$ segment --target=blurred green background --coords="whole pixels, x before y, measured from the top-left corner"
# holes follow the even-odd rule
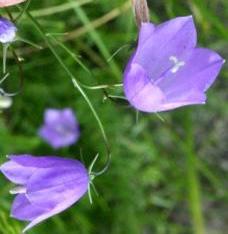
[[[81,234],[207,234],[226,234],[228,229],[228,161],[227,157],[228,127],[228,74],[226,63],[217,80],[208,93],[208,103],[203,106],[186,107],[162,114],[163,122],[154,114],[139,114],[137,122],[135,110],[118,101],[105,100],[102,90],[85,90],[103,122],[112,150],[112,160],[110,168],[107,173],[97,178],[95,184],[100,196],[94,195],[94,202],[91,207],[87,195],[71,208],[34,228],[28,233]],[[100,153],[100,160],[96,165],[97,170],[103,166],[105,161],[105,148],[99,128],[85,100],[73,86],[69,77],[47,47],[41,35],[26,14],[18,24],[18,36],[43,46],[42,51],[24,43],[17,42],[12,45],[22,60],[24,83],[23,92],[13,98],[13,107],[0,113],[0,148],[1,162],[6,161],[5,154],[29,153],[36,155],[53,155],[66,156],[80,159],[80,150],[87,166],[90,164],[96,154]],[[89,85],[122,83],[122,72],[132,51],[129,47],[123,49],[108,63],[110,56],[122,46],[134,42],[138,36],[131,8],[130,1],[124,0],[81,0],[63,1],[59,0],[39,1],[32,0],[29,10],[47,33],[68,33],[54,37],[65,44],[72,53],[89,68],[90,74],[84,69],[55,42],[51,40],[62,60],[78,80]],[[189,0],[185,1],[175,0],[149,0],[152,22],[159,23],[176,16],[193,15],[197,26],[199,45],[216,50],[226,59],[228,54],[228,0]],[[51,107],[56,108],[70,107],[74,109],[80,123],[81,137],[77,144],[71,147],[56,151],[51,148],[37,136],[37,130],[42,125],[44,109]],[[13,198],[7,191],[13,186],[1,175],[0,210],[0,234],[20,234],[24,224],[9,217],[10,207]],[[17,89],[19,82],[18,67],[10,52],[7,59],[10,76],[4,84],[4,90],[13,91]],[[122,88],[107,90],[111,95],[122,95]],[[17,7],[10,7],[11,13],[19,13]],[[5,9],[1,9],[0,13],[6,15]]]

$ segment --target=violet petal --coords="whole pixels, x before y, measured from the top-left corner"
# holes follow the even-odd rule
[[[34,174],[29,181],[27,185],[27,196],[30,202],[38,205],[43,206],[43,205],[53,207],[58,204],[65,201],[70,197],[74,197],[75,202],[84,195],[88,188],[89,178],[88,174],[86,170],[82,164],[78,162],[78,164],[74,166],[70,167],[64,167],[64,165],[59,168],[41,169]]]
[[[11,212],[11,216],[19,220],[27,221],[31,221],[39,216],[44,213],[48,211],[49,210],[42,207],[31,204],[24,194],[20,194],[16,196],[12,205]]]
[[[173,63],[168,59],[172,55],[178,57],[182,56],[188,49],[193,49],[196,45],[196,32],[192,17],[188,16],[186,17],[179,17],[168,21],[162,24],[157,26],[153,33],[151,37],[147,39],[145,43],[139,43],[137,49],[134,59],[132,62],[140,64],[147,72],[151,80],[155,80],[159,78]],[[146,25],[143,26],[146,27]]]
[[[26,184],[28,180],[34,172],[37,169],[33,167],[27,167],[25,170],[24,166],[17,163],[13,161],[9,161],[0,166],[0,170],[9,180],[16,184],[22,184],[20,185]]]
[[[62,147],[68,146],[74,144],[78,139],[80,134],[79,127],[77,120],[73,112],[70,108],[66,108],[62,110],[53,109],[49,109],[45,111],[44,124],[40,129],[39,131],[39,135],[48,143],[54,148],[56,149]]]
[[[5,18],[1,17],[0,18],[0,42],[3,43],[3,44],[12,42],[15,38],[17,29],[15,25],[10,21]]]
[[[205,93],[215,80],[224,62],[224,60],[215,52],[208,49],[196,48],[197,35],[193,20],[191,16],[179,17],[168,21],[155,27],[149,23],[143,23],[139,35],[138,45],[136,50],[131,57],[124,71],[124,92],[130,104],[140,111],[151,112],[167,111],[181,106],[197,104],[204,104],[206,100]]]
[[[141,44],[145,43],[150,37],[152,37],[153,32],[154,34],[155,29],[155,25],[151,23],[142,23],[141,26],[139,34],[139,42],[137,43]]]
[[[59,157],[53,156],[33,156],[25,154],[26,155],[9,155],[9,157],[8,158],[18,164],[25,167],[44,168],[54,168],[54,167],[58,168],[64,165],[64,167],[70,167],[78,165],[78,161],[73,159]]]
[[[24,233],[36,225],[45,220],[63,211],[74,204],[75,203],[75,199],[74,197],[70,197],[64,202],[60,203],[53,209],[48,212],[45,213],[41,215],[36,218],[28,225],[26,227],[23,231],[23,233]]]
[[[167,73],[161,81],[157,85],[167,94],[168,98],[171,93],[174,92],[175,97],[181,89],[187,90],[186,89],[192,88],[200,90],[204,92],[211,86],[219,72],[224,62],[223,58],[222,58],[215,52],[208,49],[201,48],[197,48],[190,51],[189,52],[186,59],[185,58],[181,59],[185,62],[184,68],[173,74]]]
[[[156,110],[156,112],[158,107],[157,105],[158,103],[162,103],[164,101],[165,97],[161,90],[156,86],[154,86],[147,75],[145,70],[138,64],[132,64],[128,76],[124,79],[125,94],[131,104],[135,107],[141,111],[145,111]],[[147,97],[150,96],[150,98]]]

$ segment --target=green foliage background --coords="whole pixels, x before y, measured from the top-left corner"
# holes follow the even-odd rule
[[[101,90],[86,90],[105,127],[112,149],[112,163],[107,173],[94,181],[99,194],[99,198],[94,195],[94,203],[91,207],[87,195],[71,208],[59,215],[48,220],[29,232],[43,234],[49,233],[60,234],[100,234],[104,233],[117,234],[191,234],[226,234],[228,227],[228,194],[227,190],[228,172],[227,146],[228,138],[228,98],[227,85],[228,73],[226,64],[215,83],[208,93],[207,105],[181,108],[174,111],[160,114],[165,121],[161,121],[156,115],[140,113],[137,122],[135,110],[121,103],[103,99],[104,95]],[[53,155],[66,156],[80,159],[81,149],[87,167],[99,151],[101,158],[95,169],[101,168],[105,161],[105,150],[100,131],[94,118],[84,99],[73,86],[71,81],[45,44],[41,36],[29,19],[25,14],[18,26],[18,35],[44,47],[39,50],[23,43],[16,42],[13,46],[23,60],[24,82],[23,92],[14,98],[13,106],[0,114],[0,146],[1,162],[6,161],[5,154],[29,153],[36,155]],[[129,1],[125,0],[108,1],[104,0],[82,0],[72,1],[50,0],[32,1],[28,10],[39,22],[47,33],[67,33],[56,38],[64,43],[77,58],[87,66],[92,74],[90,75],[56,43],[54,47],[68,68],[78,80],[89,85],[118,83],[122,81],[122,71],[132,51],[128,49],[121,50],[111,62],[107,62],[108,58],[123,45],[134,42],[137,36],[137,32]],[[228,0],[168,0],[164,1],[149,0],[152,22],[159,23],[173,17],[192,14],[197,26],[199,45],[216,50],[226,59],[228,52]],[[70,107],[74,109],[81,126],[81,136],[77,145],[55,152],[37,136],[37,131],[42,123],[44,110],[49,107],[58,108]],[[12,186],[1,175],[0,206],[0,234],[20,234],[24,224],[9,217],[10,207],[13,197],[7,193]],[[4,83],[4,87],[8,92],[18,88],[18,67],[10,53],[7,67],[11,77]],[[113,95],[122,95],[122,88],[107,90]],[[19,12],[15,6],[8,9],[13,13]],[[3,8],[1,14],[7,15]],[[204,219],[203,223],[201,213]]]

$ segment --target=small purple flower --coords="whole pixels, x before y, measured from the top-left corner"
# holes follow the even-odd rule
[[[19,220],[28,221],[30,222],[26,228],[22,231],[24,232],[46,219],[61,212],[69,207],[79,200],[87,191],[89,184],[89,176],[87,171],[83,164],[81,164],[78,160],[59,158],[61,157],[36,157],[29,155],[21,155],[15,156],[13,155],[8,157],[11,160],[1,165],[0,170],[8,179],[17,185],[17,187],[11,190],[11,194],[17,194],[12,206],[11,212],[11,216]]]
[[[191,15],[186,17],[178,17],[156,26],[151,23],[142,23],[139,35],[138,45],[136,50],[130,59],[124,73],[124,91],[127,98],[131,105],[140,111],[149,112],[157,112],[169,110],[187,105],[200,104],[204,104],[206,100],[205,92],[212,85],[224,62],[223,58],[213,51],[205,48],[200,48],[196,47],[197,41],[197,36],[195,26]]]
[[[54,109],[47,109],[45,112],[44,120],[44,124],[39,131],[39,135],[55,149],[74,144],[78,139],[80,135],[79,126],[76,118],[73,112],[70,108],[66,108],[62,110]]]
[[[6,43],[10,43],[10,42],[14,41],[15,37],[16,37],[16,33],[17,29],[15,25],[13,23],[6,19],[2,17],[0,17],[0,42],[4,44]]]

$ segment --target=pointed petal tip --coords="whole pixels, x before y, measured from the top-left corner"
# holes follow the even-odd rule
[[[2,172],[2,174],[5,166],[5,165],[7,162],[2,163],[4,164],[0,164],[0,172]],[[10,160],[10,156],[8,155],[6,155],[6,159]]]
[[[142,21],[141,26],[151,25],[154,26],[154,24],[150,22],[143,22]]]
[[[193,15],[188,15],[186,16],[180,16],[170,20],[170,21],[174,20],[178,20],[184,22],[182,23],[187,23],[188,22],[193,24],[195,28],[194,18]]]
[[[199,105],[205,105],[207,100],[206,101],[206,97],[205,96],[205,100],[199,103]]]
[[[18,218],[14,216],[12,212],[12,209],[9,216],[9,217],[15,219],[16,219]]]
[[[28,225],[22,230],[22,234],[26,233],[30,228],[28,226],[30,225]]]
[[[185,16],[183,16],[181,17],[189,20],[192,20],[193,19],[193,15],[189,15]]]
[[[0,170],[2,174],[3,172],[3,175],[6,170],[6,168],[8,164],[8,162],[6,162],[0,165]]]
[[[182,16],[178,16],[174,18],[170,19],[171,20],[181,19],[184,20],[192,20],[193,19],[193,15],[186,15]]]
[[[29,223],[28,224],[22,231],[22,234],[27,233],[28,229],[29,230],[38,224],[40,222],[35,222],[34,224],[34,220]],[[35,218],[35,220],[36,220],[36,219]]]
[[[21,220],[17,218],[19,217],[16,217],[14,214],[13,216],[12,210],[13,209],[11,209],[9,217],[13,219],[19,220]],[[23,221],[22,219],[21,221]]]

